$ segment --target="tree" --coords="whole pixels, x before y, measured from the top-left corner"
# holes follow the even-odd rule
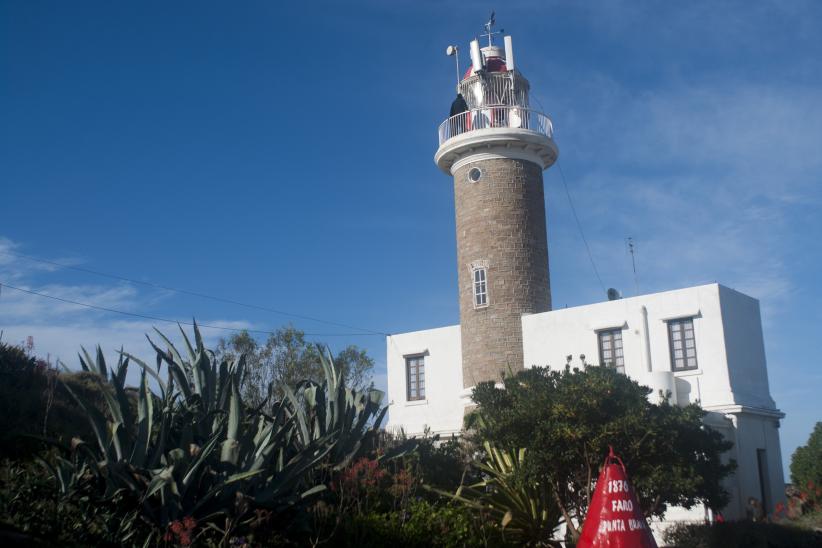
[[[582,523],[592,495],[599,468],[611,444],[622,456],[646,515],[662,515],[670,504],[689,507],[700,501],[718,509],[728,504],[728,494],[720,486],[721,480],[734,469],[735,463],[723,464],[721,454],[732,446],[717,432],[705,426],[702,420],[707,413],[696,405],[681,407],[650,403],[647,396],[652,391],[612,369],[601,367],[557,371],[536,367],[503,377],[504,388],[488,382],[478,384],[472,394],[478,408],[467,418],[467,426],[474,429],[474,437],[507,449],[526,448],[528,470],[539,481],[549,481],[554,487],[555,501],[563,515],[573,538],[578,538],[580,531],[572,520]]]
[[[304,332],[290,325],[274,332],[262,343],[245,330],[219,342],[215,353],[218,359],[231,359],[242,354],[246,355],[247,372],[241,389],[244,397],[251,405],[260,406],[268,396],[269,386],[273,389],[275,398],[282,396],[281,389],[285,386],[294,386],[299,380],[312,380],[316,382],[322,382],[324,376],[319,347],[306,340]],[[371,377],[374,361],[364,350],[351,344],[340,351],[333,359],[335,365],[343,374],[346,385],[359,391],[372,386]]]
[[[343,373],[347,385],[358,389],[362,389],[373,385],[372,378],[372,373],[374,365],[374,360],[367,354],[365,350],[354,345],[349,345],[336,354],[334,361],[335,365],[340,368]]]
[[[815,489],[822,487],[822,422],[817,422],[812,433],[809,437],[806,445],[798,447],[793,454],[790,467],[791,473],[791,480],[795,486],[801,489],[806,489],[815,492]]]

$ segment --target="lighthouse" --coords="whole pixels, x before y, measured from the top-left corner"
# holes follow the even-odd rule
[[[551,311],[551,298],[543,183],[543,172],[556,161],[558,150],[553,140],[552,121],[546,114],[531,108],[529,99],[530,83],[515,66],[511,36],[504,36],[503,47],[494,45],[493,18],[486,26],[487,45],[481,47],[477,38],[470,43],[471,65],[457,84],[457,95],[448,118],[439,126],[439,145],[434,158],[438,167],[453,178],[454,184],[463,389],[482,381],[499,380],[501,372],[523,370],[522,315]]]
[[[735,460],[738,467],[726,486],[732,497],[722,512],[727,519],[744,518],[748,499],[757,498],[768,513],[785,500],[779,427],[783,415],[770,395],[763,333],[758,300],[717,283],[713,283],[553,309],[551,305],[543,174],[558,158],[550,117],[530,106],[528,80],[516,68],[511,38],[505,35],[501,47],[493,44],[493,16],[482,39],[470,42],[470,68],[464,73],[457,62],[457,94],[448,117],[439,125],[439,145],[434,158],[437,166],[454,179],[460,324],[386,335],[386,362],[389,409],[388,430],[414,436],[463,434],[465,412],[474,407],[472,387],[483,381],[499,382],[501,374],[538,366],[559,372],[568,366],[611,368],[648,388],[650,402],[684,406],[698,403],[705,412],[703,423],[734,443],[726,458]],[[705,519],[707,507],[670,508],[665,521],[652,523],[656,535],[674,523]],[[448,54],[458,54],[456,46],[448,46]]]

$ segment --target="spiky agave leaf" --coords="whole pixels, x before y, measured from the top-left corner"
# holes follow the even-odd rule
[[[153,413],[154,403],[154,396],[148,388],[146,371],[144,368],[141,373],[141,380],[138,397],[138,425],[136,437],[129,460],[136,465],[142,467],[146,465],[149,457],[149,448],[152,438],[154,417]]]
[[[121,350],[120,353],[138,365],[143,371],[147,373],[157,382],[161,392],[160,399],[164,399],[167,391],[167,385],[162,379],[159,374],[159,370],[156,370],[137,357],[127,352]]]
[[[498,521],[509,539],[538,545],[547,541],[561,521],[561,514],[551,498],[551,487],[527,479],[523,476],[526,454],[525,449],[503,450],[487,442],[483,444],[487,455],[486,461],[475,465],[485,478],[471,485],[461,484],[451,499],[492,514]],[[448,494],[427,486],[429,490],[445,495]]]

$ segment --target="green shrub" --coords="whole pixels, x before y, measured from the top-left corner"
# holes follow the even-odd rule
[[[78,546],[120,546],[115,525],[123,516],[117,513],[118,501],[115,497],[109,505],[98,505],[83,497],[67,500],[60,496],[55,488],[54,481],[45,474],[42,466],[33,462],[20,462],[4,461],[0,466],[0,503],[2,527],[0,534],[0,544],[5,545],[11,544],[32,546],[43,545]]]
[[[785,524],[762,523],[746,521],[709,524],[683,524],[672,527],[665,533],[665,542],[678,548],[808,548],[822,546],[822,536],[812,531]]]
[[[351,516],[343,521],[329,544],[347,548],[373,548],[390,546],[396,548],[417,548],[440,547],[444,548],[498,546],[506,546],[497,527],[482,519],[481,515],[473,513],[467,508],[450,504],[435,504],[420,500],[411,504],[406,512],[371,513]]]
[[[816,511],[804,514],[791,520],[792,524],[798,527],[811,530],[822,531],[822,510],[816,510]]]
[[[471,459],[466,459],[460,440],[455,437],[442,441],[438,436],[429,437],[427,436],[419,440],[418,448],[411,457],[417,460],[421,482],[427,485],[450,491],[455,490],[462,482],[466,474],[470,474],[474,470],[468,463]]]
[[[822,422],[817,422],[812,433],[809,437],[806,445],[798,447],[792,456],[790,467],[793,486],[800,491],[805,508],[814,508],[822,504]]]
[[[102,413],[105,413],[104,385],[96,374],[82,371],[74,372],[60,372],[44,361],[31,356],[25,349],[0,342],[0,458],[29,459],[42,449],[42,443],[31,437],[38,436],[51,438],[67,444],[73,436],[89,439],[93,436],[82,409],[66,390],[65,385]]]
[[[54,388],[54,372],[48,368],[47,364],[32,357],[21,347],[0,343],[0,457],[25,458],[39,449],[40,445],[29,440],[21,440],[20,435],[43,434],[45,421],[45,407],[47,388]]]
[[[389,455],[397,465],[409,471],[418,483],[444,491],[454,492],[463,481],[474,481],[480,479],[470,463],[473,459],[471,453],[474,449],[465,447],[465,440],[454,436],[444,440],[437,434],[431,435],[429,429],[420,437],[409,438],[403,433],[382,432],[375,450],[377,454]],[[427,490],[422,490],[414,493],[435,502],[440,496]]]

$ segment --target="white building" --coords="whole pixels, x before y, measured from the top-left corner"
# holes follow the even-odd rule
[[[655,390],[651,397],[670,392],[673,402],[683,405],[697,402],[709,413],[705,421],[735,443],[728,456],[736,460],[738,469],[725,485],[733,500],[722,512],[727,519],[743,519],[748,498],[760,499],[769,513],[785,497],[778,429],[782,415],[770,395],[758,300],[717,283],[551,311],[543,201],[535,206],[534,197],[542,198],[542,171],[552,165],[557,156],[550,119],[528,107],[528,82],[514,66],[510,37],[506,37],[504,50],[490,45],[481,49],[475,39],[471,46],[472,67],[456,87],[466,100],[440,128],[440,146],[434,159],[442,170],[454,176],[457,229],[460,325],[392,335],[387,338],[389,429],[403,429],[408,433],[459,434],[473,386],[479,381],[498,380],[501,372],[537,365],[563,369],[570,355],[575,364],[608,364]],[[705,519],[705,509],[671,509],[667,520]]]

